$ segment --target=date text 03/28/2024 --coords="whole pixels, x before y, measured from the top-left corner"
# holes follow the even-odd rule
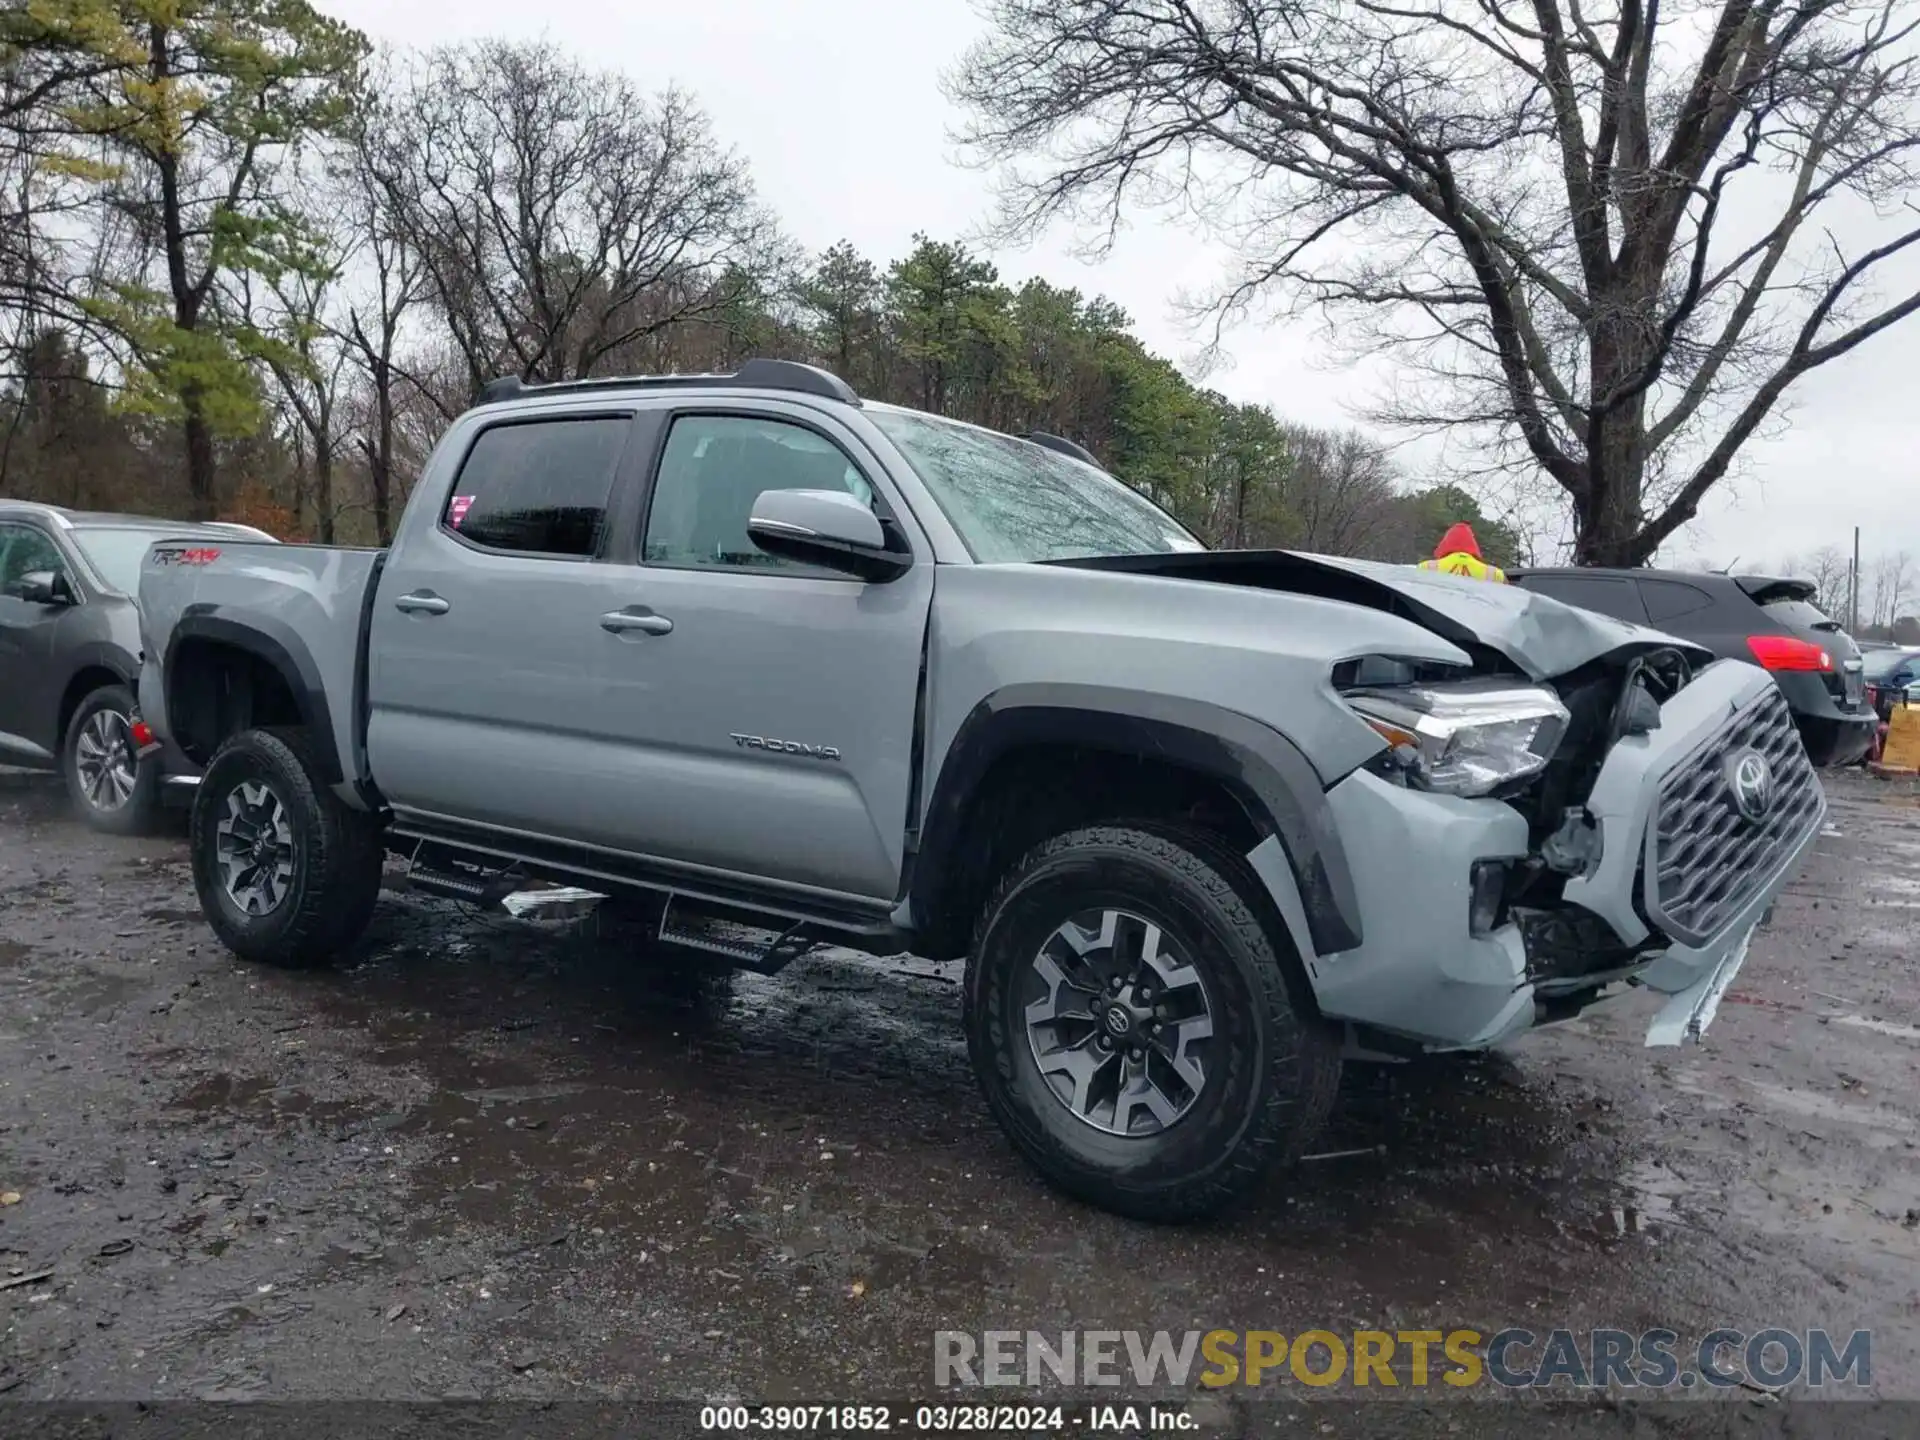
[[[901,1433],[922,1435],[956,1433],[1042,1434],[1081,1431],[1092,1433],[1195,1432],[1201,1428],[1201,1419],[1182,1404],[1100,1404],[1084,1406],[970,1403],[928,1405],[814,1405],[774,1406],[721,1405],[701,1407],[701,1431],[753,1435],[809,1433]]]

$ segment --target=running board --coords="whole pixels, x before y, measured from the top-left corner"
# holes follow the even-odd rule
[[[464,901],[485,908],[497,907],[520,886],[495,872],[427,868],[417,859],[409,864],[406,880],[408,890]]]
[[[780,932],[759,923],[765,918],[752,912],[731,910],[668,894],[663,905],[656,936],[660,944],[723,958],[733,967],[771,976],[814,949],[820,942],[805,935],[806,922],[796,921]]]

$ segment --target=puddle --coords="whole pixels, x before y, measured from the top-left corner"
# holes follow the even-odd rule
[[[200,910],[161,906],[143,911],[143,918],[154,923],[165,924],[204,924],[204,916]]]
[[[1794,1090],[1747,1078],[1741,1082],[1771,1107],[1806,1117],[1880,1129],[1895,1133],[1911,1133],[1917,1128],[1913,1118],[1898,1111],[1878,1105],[1846,1103],[1812,1091]],[[1890,1147],[1894,1142],[1891,1133],[1885,1139]]]
[[[1832,1016],[1830,1023],[1852,1027],[1903,1039],[1920,1040],[1920,1027],[1885,1021],[1854,1015]]]
[[[1623,1202],[1612,1207],[1603,1222],[1603,1230],[1610,1228],[1615,1238],[1624,1238],[1676,1220],[1678,1200],[1693,1188],[1679,1175],[1657,1160],[1643,1160],[1635,1163],[1619,1177],[1619,1188],[1624,1194]]]
[[[1866,892],[1868,904],[1879,907],[1920,908],[1920,878],[1875,870],[1862,876],[1861,889]]]
[[[344,1101],[322,1101],[302,1090],[282,1086],[270,1077],[251,1077],[217,1073],[204,1078],[186,1089],[170,1103],[170,1108],[201,1115],[250,1113],[265,1121],[304,1120],[321,1125],[358,1112],[359,1107]]]

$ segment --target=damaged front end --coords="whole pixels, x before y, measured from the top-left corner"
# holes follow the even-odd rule
[[[1698,1038],[1743,960],[1753,931],[1818,834],[1826,802],[1777,686],[1759,666],[1718,659],[1687,642],[1522,590],[1400,566],[1275,550],[1114,557],[1064,563],[1319,597],[1395,614],[1454,646],[1455,662],[1364,654],[1340,663],[1329,678],[1336,702],[1377,735],[1380,747],[1357,770],[1332,778],[1325,796],[1347,853],[1361,860],[1353,878],[1366,936],[1354,950],[1302,955],[1322,1014],[1348,1023],[1357,1050],[1378,1054],[1489,1047],[1534,1025],[1568,1018],[1601,997],[1638,985],[1671,997],[1647,1034],[1650,1045]],[[1276,895],[1288,887],[1271,844],[1248,857]]]
[[[1387,976],[1358,955],[1327,957],[1315,969],[1338,1012],[1425,1038],[1427,1048],[1479,1047],[1531,1025],[1563,1020],[1626,986],[1644,986],[1673,996],[1648,1033],[1650,1045],[1698,1038],[1744,957],[1751,931],[1818,831],[1825,800],[1777,689],[1757,667],[1706,660],[1689,646],[1656,643],[1642,631],[1630,643],[1544,681],[1520,672],[1507,657],[1481,659],[1468,671],[1364,656],[1335,670],[1334,688],[1386,744],[1352,783],[1357,824],[1383,800],[1400,810],[1495,800],[1505,822],[1475,839],[1453,822],[1464,856],[1451,843],[1435,858],[1464,893],[1465,932],[1438,962],[1441,990],[1468,987],[1493,1013],[1462,1012],[1486,1022],[1474,1033],[1441,1034],[1424,1018],[1409,1026],[1407,1006],[1386,1014],[1370,995]],[[1765,775],[1759,804],[1748,780]],[[1397,803],[1377,792],[1382,786],[1402,792]]]

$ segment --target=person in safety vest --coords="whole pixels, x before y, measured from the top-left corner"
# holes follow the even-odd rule
[[[1484,561],[1472,528],[1464,523],[1456,523],[1447,530],[1436,547],[1432,558],[1421,562],[1419,568],[1506,584],[1506,577],[1501,569]]]

